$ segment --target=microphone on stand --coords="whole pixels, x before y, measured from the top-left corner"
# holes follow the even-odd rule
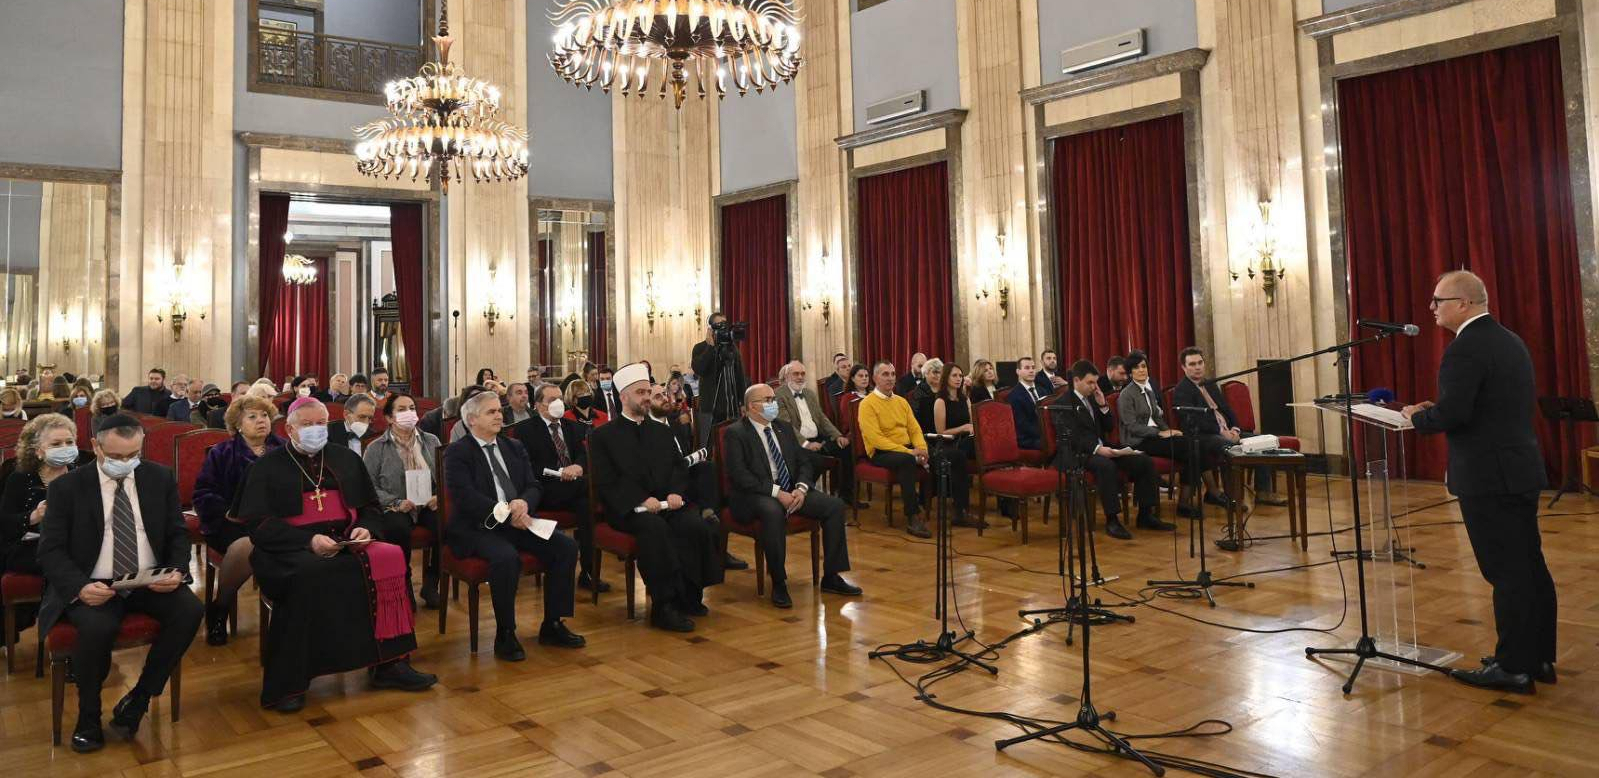
[[[1402,334],[1408,336],[1418,336],[1421,328],[1414,324],[1385,322],[1374,320],[1362,319],[1357,321],[1357,325],[1390,334]]]

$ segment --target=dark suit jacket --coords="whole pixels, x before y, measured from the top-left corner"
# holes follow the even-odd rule
[[[107,521],[96,464],[75,469],[57,478],[48,488],[46,514],[41,522],[37,558],[48,583],[41,607],[40,630],[46,634],[83,587],[92,581],[89,577],[100,554]],[[190,544],[179,507],[177,482],[171,469],[144,460],[132,475],[138,496],[140,515],[156,567],[171,567],[187,571],[190,560]]]
[[[169,407],[174,400],[169,389],[152,390],[147,386],[136,386],[122,399],[121,408],[165,418]]]
[[[1088,403],[1089,407],[1085,407],[1075,391],[1067,391],[1058,399],[1052,402],[1049,407],[1064,408],[1071,410],[1063,421],[1059,416],[1055,417],[1058,428],[1064,427],[1069,437],[1071,448],[1081,455],[1091,455],[1099,444],[1109,445],[1109,438],[1114,422],[1111,414],[1101,412],[1090,397]]]
[[[729,496],[738,495],[747,496],[770,495],[776,477],[767,461],[766,442],[746,417],[728,426],[724,434],[722,455],[731,489]],[[814,487],[814,474],[809,456],[798,446],[796,434],[789,425],[777,419],[771,424],[794,487],[803,484],[809,489]]]
[[[511,429],[512,434],[525,448],[530,458],[534,473],[541,476],[544,469],[559,470],[559,459],[546,420],[536,414],[533,418],[515,424]],[[587,439],[590,428],[579,422],[564,418],[560,420],[562,433],[572,463],[583,467],[587,472],[588,464],[588,450]]]
[[[1172,405],[1199,408],[1206,407],[1207,403],[1199,390],[1199,386],[1185,376],[1174,387]],[[1225,395],[1215,381],[1207,380],[1203,382],[1206,390],[1231,427],[1239,427],[1236,415],[1227,402]],[[1192,414],[1193,419],[1185,421],[1190,424],[1194,425],[1200,434],[1220,434],[1221,431],[1213,413]],[[1183,429],[1185,420],[1182,413],[1170,412],[1178,430]]]
[[[590,477],[604,517],[613,524],[626,524],[634,509],[650,496],[663,501],[674,493],[687,499],[690,489],[688,468],[673,439],[673,433],[667,426],[651,420],[637,423],[623,415],[619,415],[591,432],[588,441],[591,466]]]
[[[484,519],[491,515],[497,501],[493,472],[476,438],[469,434],[447,447],[445,453],[445,484],[452,514],[448,529],[449,533],[484,532]],[[541,491],[525,447],[519,442],[501,435],[497,439],[498,451],[504,463],[515,493],[507,495],[507,502],[517,499],[525,500],[531,513],[538,507]]]
[[[206,407],[203,403],[196,408],[192,407],[187,399],[171,402],[165,415],[168,420],[204,424],[204,418],[193,418],[193,411],[205,412]]]
[[[621,406],[618,391],[614,386],[611,390],[605,390],[596,385],[592,393],[593,403],[593,408],[604,412],[609,416],[619,415]]]
[[[1446,349],[1440,365],[1436,405],[1411,417],[1417,432],[1446,434],[1448,445],[1447,487],[1456,496],[1518,494],[1546,488],[1546,474],[1532,419],[1536,391],[1531,356],[1521,338],[1488,315],[1466,326]]]
[[[1036,401],[1022,384],[1018,383],[1009,393],[1007,398],[1012,408],[1017,437],[1018,446],[1025,449],[1037,450],[1042,448],[1040,425]],[[1035,381],[1034,387],[1046,397],[1051,393],[1046,384]],[[1047,382],[1047,378],[1042,378],[1042,382]]]

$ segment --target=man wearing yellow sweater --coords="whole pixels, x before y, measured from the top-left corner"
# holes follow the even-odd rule
[[[907,401],[894,393],[897,375],[893,363],[879,361],[871,368],[875,389],[860,402],[857,424],[868,456],[872,464],[890,471],[898,481],[909,535],[928,539],[931,534],[921,516],[918,495],[919,468],[927,467],[928,453],[923,433]]]

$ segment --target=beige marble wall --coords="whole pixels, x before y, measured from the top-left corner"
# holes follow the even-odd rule
[[[56,364],[57,370],[83,374],[98,374],[104,370],[106,350],[103,334],[106,292],[105,282],[107,189],[103,184],[45,183],[42,189],[39,241],[39,274],[40,304],[37,311],[38,362]]]
[[[811,304],[791,325],[801,328],[802,358],[814,375],[831,370],[831,354],[849,350],[853,331],[847,305],[853,294],[853,280],[849,273],[851,248],[844,244],[844,205],[847,201],[844,155],[836,146],[836,139],[852,131],[848,0],[803,0],[798,4],[805,20],[805,62],[795,83],[798,177],[797,192],[799,224],[791,254],[792,288]],[[827,302],[828,318],[822,318],[822,301]]]
[[[533,270],[529,257],[529,180],[451,184],[446,202],[448,225],[447,267],[450,309],[462,312],[458,322],[452,319],[448,335],[451,360],[445,370],[449,389],[454,392],[471,381],[480,367],[490,367],[502,375],[520,375],[530,362],[533,300],[516,290],[524,289]],[[478,0],[451,4],[451,31],[457,40],[451,55],[469,75],[499,85],[503,94],[500,119],[520,127],[527,127],[526,49],[527,22],[526,3],[515,0]],[[501,316],[491,331],[484,313],[493,305]]]
[[[233,4],[190,0],[128,0],[125,7],[123,125],[124,193],[120,260],[118,269],[120,373],[118,385],[140,383],[145,369],[154,365],[194,375],[227,376],[232,362],[232,186]],[[188,314],[180,341],[175,341],[170,324],[155,321],[180,302]]]

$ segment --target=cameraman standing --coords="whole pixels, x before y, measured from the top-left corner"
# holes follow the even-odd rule
[[[705,340],[695,345],[692,354],[692,368],[699,378],[700,396],[697,411],[697,444],[702,447],[706,446],[713,426],[717,423],[741,416],[742,395],[749,382],[735,341],[744,339],[745,325],[731,324],[723,313],[718,311],[710,314]]]

